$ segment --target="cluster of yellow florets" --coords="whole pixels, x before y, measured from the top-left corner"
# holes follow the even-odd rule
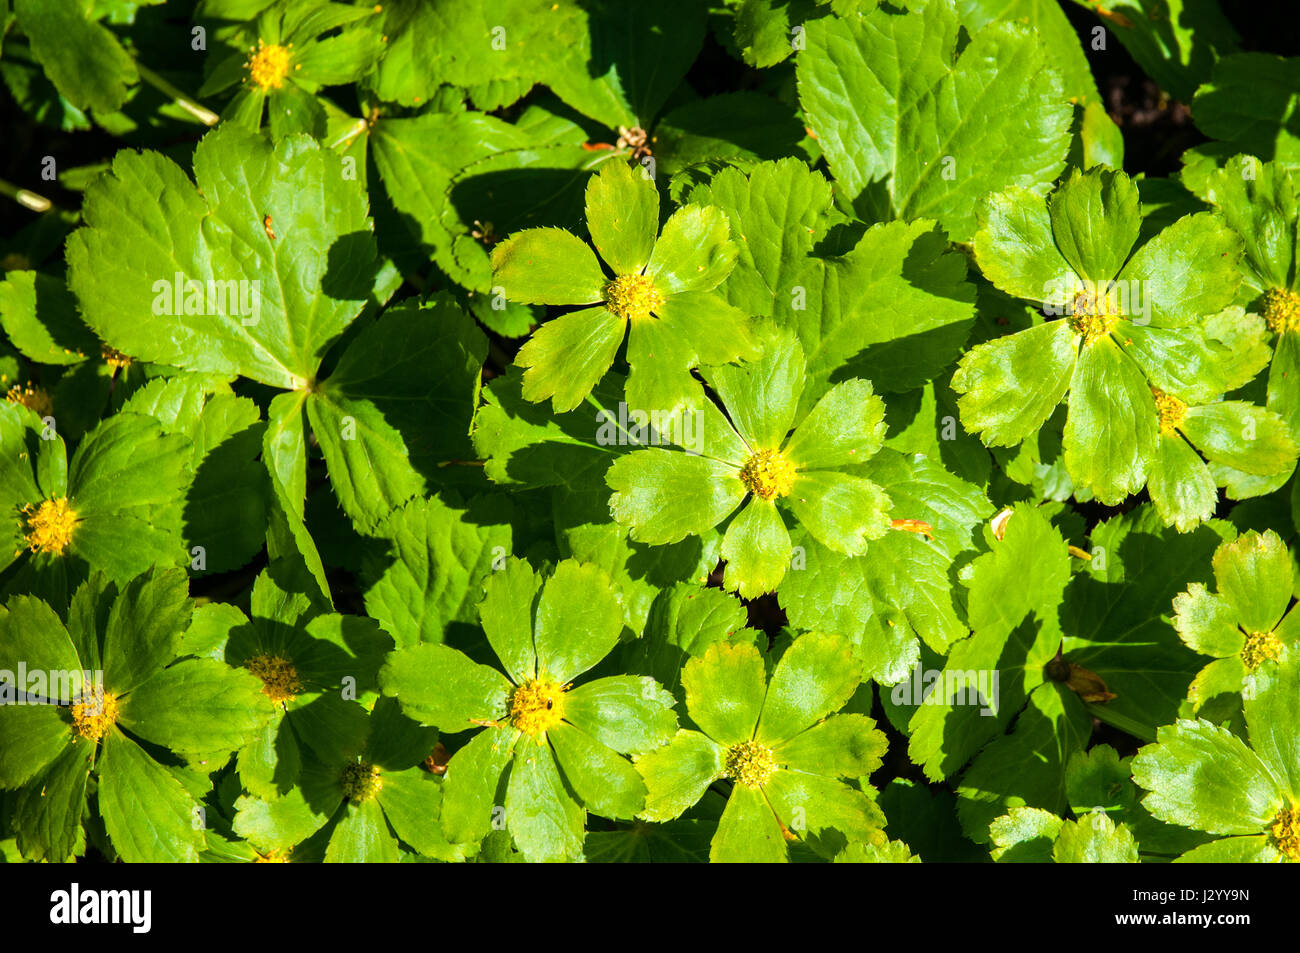
[[[1184,422],[1188,409],[1186,403],[1177,398],[1158,389],[1153,388],[1152,391],[1158,413],[1161,430],[1167,434],[1172,434]]]
[[[1300,861],[1300,807],[1293,805],[1280,811],[1270,828],[1271,841],[1278,850],[1291,860]]]
[[[1300,296],[1289,290],[1273,288],[1266,291],[1263,297],[1262,313],[1270,329],[1277,333],[1295,332],[1300,329]]]
[[[746,741],[734,745],[729,748],[726,756],[725,767],[726,776],[736,782],[754,788],[765,784],[775,769],[775,765],[771,749],[754,741]]]
[[[274,89],[280,89],[289,71],[292,45],[284,46],[276,44],[266,44],[260,38],[256,50],[250,48],[250,58],[245,64],[249,71],[251,81],[264,92]]]
[[[1240,655],[1247,670],[1252,671],[1265,661],[1278,659],[1282,651],[1283,646],[1278,637],[1271,632],[1253,632],[1248,635]]]
[[[746,461],[740,472],[740,479],[748,490],[764,500],[771,500],[776,497],[783,497],[789,494],[794,483],[796,471],[794,465],[778,450],[764,449],[756,452]]]
[[[25,538],[29,549],[34,553],[61,555],[70,543],[78,517],[65,497],[51,500],[45,500],[36,506],[29,504],[22,509],[25,525]]]
[[[115,695],[97,688],[88,690],[77,703],[71,706],[74,731],[82,737],[95,742],[99,741],[116,722],[119,711],[119,703]]]
[[[120,351],[107,345],[101,346],[101,357],[108,365],[117,369],[124,369],[130,366],[133,362],[132,358]]]
[[[350,763],[343,771],[342,785],[345,796],[354,803],[360,803],[371,799],[377,795],[383,787],[380,769],[367,762]]]
[[[607,284],[604,293],[605,306],[609,311],[622,318],[632,320],[643,319],[650,316],[663,305],[663,297],[649,276],[641,274],[632,274],[619,276]]]
[[[21,404],[42,417],[48,416],[53,413],[53,404],[50,395],[43,388],[30,384],[14,384],[6,393],[6,400],[12,403]]]
[[[249,660],[246,664],[247,669],[263,681],[263,691],[274,703],[279,704],[293,700],[302,689],[296,670],[291,661],[279,655],[261,654]]]
[[[1117,326],[1123,315],[1114,291],[1110,289],[1099,295],[1095,289],[1078,292],[1072,302],[1067,320],[1072,330],[1083,336],[1085,345],[1089,345],[1110,333]]]
[[[557,726],[562,721],[565,686],[553,681],[544,679],[531,679],[516,687],[511,693],[509,701],[509,717],[513,726],[526,734],[535,735]]]

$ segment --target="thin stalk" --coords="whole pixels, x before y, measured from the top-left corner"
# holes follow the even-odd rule
[[[215,126],[219,121],[219,115],[206,108],[153,71],[137,61],[137,68],[141,79],[150,84],[164,94],[172,98],[174,102],[192,115],[200,122],[208,126]]]

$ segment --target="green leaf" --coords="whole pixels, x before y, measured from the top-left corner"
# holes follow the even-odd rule
[[[1294,801],[1300,788],[1300,693],[1296,692],[1298,663],[1293,645],[1289,657],[1276,663],[1264,662],[1253,674],[1252,690],[1243,704],[1252,747]]]
[[[857,714],[836,714],[801,732],[772,749],[775,759],[790,769],[831,777],[860,778],[868,776],[880,767],[888,742],[869,717]]]
[[[1117,277],[1137,239],[1141,223],[1138,192],[1132,180],[1121,171],[1097,169],[1085,174],[1075,169],[1047,200],[1053,238],[1059,250],[1077,275],[1100,285]]]
[[[644,175],[634,174],[628,164],[616,161],[604,164],[599,173],[588,180],[586,191],[586,217],[593,244],[601,257],[617,275],[640,274],[650,260],[658,231],[659,196],[652,180]],[[579,303],[582,299],[572,298],[560,303]]]
[[[1271,632],[1282,618],[1290,603],[1293,588],[1291,560],[1285,545],[1275,532],[1246,533],[1233,542],[1222,545],[1214,554],[1213,565],[1219,592],[1235,612],[1240,625],[1246,632]]]
[[[958,354],[967,337],[974,312],[975,289],[966,279],[967,263],[963,255],[952,252],[946,235],[932,220],[881,223],[868,228],[852,249],[836,259],[808,259],[788,293],[777,298],[777,319],[796,329],[807,354],[808,384],[803,391],[802,406],[810,406],[831,383],[852,377],[871,380],[882,393],[910,390],[941,374]]]
[[[108,618],[104,640],[105,688],[119,694],[131,691],[157,673],[176,657],[183,633],[189,626],[194,607],[188,596],[188,580],[182,570],[153,571],[131,581],[115,600]]]
[[[118,730],[114,728],[103,740],[98,762],[98,803],[108,835],[117,853],[128,863],[158,863],[197,862],[203,839],[199,806],[174,775]]]
[[[446,113],[431,112],[409,118],[382,117],[372,125],[368,136],[369,148],[387,195],[420,246],[446,272],[456,267],[452,252],[453,233],[444,226],[442,217],[452,179],[458,170],[496,153],[525,148],[530,144],[528,136],[519,128],[497,118],[476,112]],[[389,52],[384,62],[391,62],[401,40],[390,35]],[[474,286],[473,291],[488,291],[490,280]],[[412,75],[424,72],[411,69]]]
[[[973,250],[981,271],[998,288],[1016,297],[1060,305],[1066,304],[1066,291],[1062,283],[1072,266],[1066,259],[1054,233],[1053,219],[1049,209],[1053,202],[1045,203],[1040,195],[1028,189],[1016,187],[990,195],[978,209],[978,226],[973,237]],[[1091,223],[1080,222],[1081,232]]]
[[[123,699],[119,722],[143,738],[184,755],[196,755],[234,750],[241,747],[273,714],[259,680],[247,672],[233,669],[213,659],[189,659],[177,663],[150,677]]]
[[[752,497],[728,527],[723,540],[721,554],[727,565],[724,581],[725,588],[738,593],[743,598],[753,598],[774,590],[782,581],[791,562],[792,542],[783,517],[774,502]]]
[[[959,554],[973,548],[971,528],[992,512],[979,490],[953,476],[936,461],[918,455],[908,458],[886,449],[860,471],[886,488],[896,512],[930,523],[933,541],[912,533],[891,532],[869,544],[867,557],[848,557],[833,553],[797,530],[793,539],[802,548],[803,565],[788,572],[780,587],[780,598],[792,624],[801,629],[838,632],[855,639],[869,676],[889,685],[902,679],[915,660],[916,635],[938,652],[970,632],[954,605],[950,567]],[[893,646],[890,639],[906,638],[911,648]]]
[[[469,459],[474,454],[466,423],[477,404],[481,373],[488,341],[470,317],[444,299],[430,308],[397,307],[389,310],[375,323],[363,328],[340,358],[338,366],[306,403],[313,431],[320,443],[339,503],[359,528],[372,529],[394,509],[448,479],[439,468],[452,461]]]
[[[1252,834],[1261,831],[1283,805],[1284,794],[1261,759],[1231,732],[1204,720],[1179,719],[1175,724],[1161,727],[1157,744],[1142,748],[1133,759],[1134,780],[1149,792],[1143,799],[1144,806],[1159,819],[1216,834]]]
[[[1032,807],[1014,807],[1006,814],[994,820],[990,826],[990,837],[994,846],[990,854],[995,862],[1024,863],[1044,863],[1053,859],[1054,843],[1065,823],[1062,819],[1049,811]]]
[[[1300,451],[1284,420],[1273,412],[1242,401],[1222,401],[1200,407],[1190,408],[1180,428],[1211,463],[1247,473],[1267,476],[1290,472]]]
[[[17,0],[13,9],[22,31],[31,45],[32,53],[60,94],[77,107],[107,114],[117,111],[129,97],[128,88],[139,80],[135,63],[110,30],[91,19],[89,6],[74,0]]]
[[[1091,718],[1072,694],[1056,684],[1043,684],[1030,692],[1028,708],[1018,717],[1013,733],[994,740],[977,758],[963,776],[957,791],[959,818],[967,835],[978,842],[987,842],[990,823],[1010,808],[1024,805],[1044,808],[1059,814],[1066,806],[1065,768],[1071,756],[1084,748],[1091,730]]]
[[[720,208],[686,205],[676,210],[665,224],[646,267],[646,274],[654,279],[655,285],[666,295],[690,291],[711,291],[724,281],[732,270],[738,251],[734,243],[729,240],[729,220]]]
[[[370,292],[376,255],[362,183],[344,173],[340,157],[304,136],[287,137],[275,145],[228,124],[204,137],[194,154],[197,189],[180,167],[157,153],[119,152],[109,173],[97,178],[88,190],[82,216],[87,224],[68,240],[69,280],[87,324],[105,341],[130,356],[192,370],[244,375],[277,388],[303,389],[314,379],[325,350],[357,315]]]
[[[1066,466],[1073,480],[1091,489],[1101,503],[1114,506],[1143,487],[1158,445],[1158,419],[1150,389],[1140,371],[1107,336],[1083,348],[1071,381],[1070,411],[1065,428],[1064,442]]]
[[[723,776],[725,749],[701,733],[683,729],[665,746],[636,758],[636,765],[647,786],[646,804],[641,816],[650,821],[670,821],[697,803],[714,780]]]
[[[1162,432],[1156,454],[1149,472],[1147,484],[1149,495],[1166,524],[1175,526],[1182,533],[1212,517],[1219,500],[1214,479],[1194,448],[1180,435]]]
[[[1052,859],[1057,863],[1139,863],[1138,845],[1131,831],[1122,824],[1117,825],[1103,811],[1083,816],[1076,822],[1068,822],[1062,826],[1052,853]]]
[[[673,697],[651,678],[619,675],[598,679],[574,688],[566,694],[564,705],[565,720],[599,743],[619,753],[638,753],[655,749],[672,739],[677,729],[677,720],[673,709]]]
[[[362,565],[366,610],[402,648],[422,641],[441,642],[449,624],[474,621],[475,605],[485,581],[489,587],[502,575],[493,572],[498,556],[510,550],[512,534],[507,522],[510,506],[500,497],[480,497],[462,505],[453,497],[436,496],[411,502],[396,511],[378,529],[382,542],[366,549]]]
[[[765,697],[756,737],[760,742],[770,745],[790,739],[843,706],[856,690],[860,680],[860,665],[853,659],[849,644],[837,635],[810,634],[796,639],[777,664]]]
[[[685,690],[686,707],[691,719],[713,741],[728,746],[752,739],[761,714],[767,689],[764,662],[757,649],[750,644],[714,643],[702,656],[689,660],[682,671],[682,683]]]
[[[794,424],[800,395],[804,386],[804,352],[799,340],[789,333],[782,333],[766,344],[759,362],[717,367],[710,370],[707,379],[717,392],[736,430],[752,450],[780,448]]]
[[[491,728],[477,734],[450,759],[444,779],[442,812],[441,817],[443,831],[451,843],[476,843],[482,840],[492,828],[495,799],[501,777],[513,754],[514,740],[520,736],[517,731]]]
[[[357,803],[348,802],[341,817],[331,836],[324,858],[327,863],[396,863],[399,859],[398,845],[389,828],[382,808],[377,800],[372,799]]]
[[[606,483],[615,491],[610,498],[610,511],[616,521],[629,527],[633,540],[659,545],[676,542],[690,535],[700,535],[718,524],[740,504],[747,492],[735,464],[653,446],[619,457],[606,473]]]
[[[575,409],[609,371],[627,330],[627,322],[602,306],[568,313],[543,324],[520,350],[515,361],[525,369],[522,394],[527,401],[540,402],[549,398],[556,413],[564,413]]]
[[[1244,644],[1244,634],[1237,626],[1237,614],[1229,602],[1220,593],[1210,593],[1202,583],[1192,583],[1185,591],[1174,598],[1174,625],[1181,639],[1190,647],[1202,654],[1223,658],[1238,654]]]
[[[682,666],[690,657],[701,655],[713,644],[734,637],[743,641],[747,614],[739,599],[721,590],[684,583],[661,589],[656,595],[648,614],[642,637],[630,649],[627,666],[630,671],[646,673],[668,689],[678,693]]]
[[[1046,49],[1021,25],[998,21],[975,33],[957,54],[959,21],[954,2],[941,0],[916,13],[903,13],[884,6],[855,19],[825,18],[806,23],[807,47],[796,63],[801,104],[835,175],[855,205],[870,208],[878,218],[937,218],[955,241],[969,241],[975,227],[975,204],[986,194],[1011,184],[1042,191],[1061,171],[1068,145],[1071,116],[1059,74],[1046,63]]]
[[[728,216],[731,237],[737,248],[737,260],[731,273],[719,289],[729,302],[747,313],[767,315],[775,313],[779,303],[795,294],[818,233],[826,230],[820,221],[831,207],[831,186],[822,175],[795,158],[787,158],[755,166],[748,175],[734,167],[725,167],[707,183],[695,187],[688,195],[692,204],[717,206]]]
[[[788,505],[796,517],[818,542],[834,551],[852,555],[861,555],[866,552],[870,540],[880,539],[888,530],[892,504],[884,490],[875,483],[859,477],[833,471],[815,471],[798,474]]]
[[[0,285],[0,324],[12,344],[28,359],[43,364],[70,365],[98,356],[99,342],[82,322],[77,313],[75,299],[61,280],[36,271],[9,271]]]
[[[66,746],[61,755],[39,779],[20,794],[15,811],[15,824],[19,848],[25,859],[62,863],[85,851],[85,836],[82,825],[93,748],[87,744]]]
[[[70,727],[53,706],[41,704],[16,704],[7,698],[0,708],[0,740],[3,744],[0,756],[0,788],[13,789],[21,787],[56,761],[68,745],[72,737]],[[7,697],[12,683],[7,683],[0,691]]]
[[[1216,64],[1209,81],[1196,90],[1191,111],[1197,126],[1211,138],[1227,141],[1235,151],[1250,153],[1267,161],[1275,159],[1288,166],[1300,165],[1300,131],[1294,119],[1297,90],[1300,85],[1300,59],[1250,52],[1226,56]]]
[[[1184,534],[1167,527],[1151,507],[1142,507],[1098,525],[1090,533],[1088,568],[1073,577],[1060,610],[1062,619],[1073,620],[1063,647],[1068,659],[1097,674],[1117,697],[1098,707],[1102,717],[1111,712],[1144,726],[1147,740],[1154,738],[1157,727],[1174,721],[1196,670],[1203,662],[1182,644],[1172,626],[1173,599],[1192,582],[1208,582],[1211,576],[1210,560],[1225,530],[1222,524],[1211,523]]]
[[[864,463],[881,449],[885,437],[884,402],[874,394],[871,382],[854,379],[833,385],[799,424],[784,450],[788,458],[800,469],[821,469]]]
[[[832,831],[840,832],[852,841],[879,838],[885,819],[880,810],[866,793],[839,781],[816,774],[793,771],[776,770],[762,790],[784,827],[798,829],[805,826],[807,832],[816,835]]]
[[[1047,323],[978,345],[963,356],[952,379],[952,389],[961,395],[958,403],[964,427],[980,436],[990,446],[1013,446],[1043,426],[1070,387],[1079,351],[1078,338],[1063,320]]]
[[[513,758],[504,807],[507,827],[524,857],[531,862],[556,861],[574,859],[580,855],[583,840],[585,813],[566,788],[556,765],[549,747],[525,743],[517,747]]]
[[[479,618],[490,645],[512,680],[518,685],[537,676],[537,655],[534,645],[533,609],[543,581],[532,569],[526,560],[512,558],[485,580],[485,597],[479,606]]]
[[[617,643],[623,627],[623,616],[618,596],[611,586],[608,576],[596,566],[565,560],[557,566],[555,572],[543,585],[537,607],[534,631],[538,676],[545,675],[557,682],[566,683],[593,667],[610,652]]]
[[[788,859],[784,836],[780,824],[761,791],[738,783],[733,789],[713,839],[710,852],[710,863],[784,863]]]
[[[65,686],[72,697],[79,695],[83,688],[83,673],[77,650],[58,615],[44,602],[32,596],[19,595],[10,598],[6,606],[0,609],[0,669],[8,673],[5,682],[24,691],[27,686],[18,683],[16,674],[22,669],[31,672],[68,673],[69,683]]]
[[[604,817],[630,820],[644,807],[646,788],[639,774],[629,761],[584,732],[570,725],[560,724],[546,733],[565,778],[587,810]]]
[[[658,172],[672,174],[701,162],[712,160],[776,159],[793,154],[799,155],[806,133],[792,105],[753,91],[742,90],[709,97],[680,105],[664,114],[654,128],[655,156],[658,160]]]
[[[501,285],[510,301],[527,304],[554,304],[559,305],[594,304],[604,300],[607,280],[591,247],[571,233],[560,228],[538,228],[519,232],[497,246],[492,253],[494,280]]]
[[[388,823],[401,840],[416,849],[420,854],[448,861],[463,860],[463,855],[444,840],[440,826],[429,823],[430,818],[440,815],[442,787],[437,778],[417,766],[403,771],[385,773],[383,777],[384,785],[378,796],[378,802]]]
[[[446,732],[465,731],[478,722],[494,721],[506,715],[506,699],[510,684],[499,672],[472,661],[460,651],[438,643],[422,643],[394,651],[379,673],[379,680],[384,693],[399,700],[404,713],[422,724],[435,726]]]
[[[1276,863],[1280,858],[1280,852],[1263,835],[1253,837],[1231,837],[1213,841],[1189,851],[1174,859],[1174,863]]]
[[[1139,282],[1143,290],[1143,304],[1151,313],[1142,315],[1156,327],[1175,328],[1197,323],[1200,317],[1218,313],[1231,304],[1241,280],[1238,264],[1242,251],[1241,241],[1214,213],[1199,213],[1180,218],[1136,250],[1120,274],[1120,282]]]

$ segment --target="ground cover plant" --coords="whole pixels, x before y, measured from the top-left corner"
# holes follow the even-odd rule
[[[1300,482],[1300,51],[1276,46],[1286,33],[1205,0],[426,0],[0,0],[0,70],[7,110],[0,315],[0,855],[8,862],[1013,862],[1300,861]]]

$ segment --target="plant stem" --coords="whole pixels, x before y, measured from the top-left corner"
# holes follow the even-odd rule
[[[79,220],[79,215],[57,206],[48,198],[40,194],[20,187],[0,178],[0,194],[13,200],[29,210],[43,214],[49,212],[68,222],[75,222]]]
[[[4,180],[0,180],[0,193],[12,199],[32,211],[43,213],[53,208],[53,203],[47,198],[39,194],[23,188],[18,187]]]
[[[141,79],[148,83],[166,95],[172,97],[175,103],[191,114],[199,121],[208,126],[213,126],[217,124],[220,118],[217,114],[203,106],[153,71],[137,61],[136,65]]]

